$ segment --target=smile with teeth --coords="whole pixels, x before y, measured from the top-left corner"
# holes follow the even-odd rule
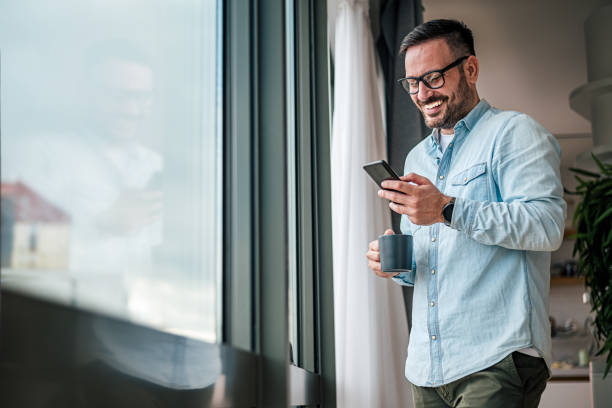
[[[425,109],[430,110],[435,108],[441,105],[442,104],[442,100],[438,100],[438,101],[433,102],[429,104],[424,105]]]

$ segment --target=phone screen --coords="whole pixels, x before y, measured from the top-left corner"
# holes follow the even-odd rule
[[[378,186],[382,188],[381,183],[385,180],[399,180],[399,178],[387,162],[383,160],[379,160],[371,163],[365,164],[363,167],[364,169],[377,184]]]

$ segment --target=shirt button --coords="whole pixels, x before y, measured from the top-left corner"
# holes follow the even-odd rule
[[[435,274],[435,269],[432,269],[431,272],[432,275]]]
[[[435,304],[435,302],[431,301],[430,304],[430,305],[432,308]]]
[[[431,242],[435,242],[436,240],[435,236],[434,238],[433,236],[431,239]]]
[[[444,176],[442,175],[439,176],[440,179],[444,179]]]
[[[463,181],[466,182],[467,182],[467,177],[464,177]]]
[[[436,340],[437,337],[434,335],[432,335],[431,338],[432,340]]]

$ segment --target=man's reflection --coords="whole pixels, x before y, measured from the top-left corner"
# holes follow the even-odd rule
[[[19,180],[70,215],[72,222],[70,228],[70,274],[76,283],[72,301],[80,306],[145,320],[148,316],[136,316],[129,310],[131,282],[139,276],[146,276],[152,272],[152,253],[161,242],[161,223],[162,201],[161,182],[163,166],[162,157],[153,147],[156,143],[147,131],[153,105],[153,88],[154,74],[152,66],[139,50],[122,40],[92,46],[86,54],[85,78],[81,95],[73,101],[74,112],[81,112],[80,119],[61,130],[48,130],[8,143],[18,148],[6,156],[10,162],[3,165],[4,177]],[[58,100],[67,96],[57,95]]]
[[[70,215],[70,259],[67,274],[75,282],[72,300],[77,307],[108,313],[159,328],[185,333],[185,327],[195,332],[211,321],[200,300],[212,291],[202,293],[202,287],[185,277],[179,288],[172,266],[156,275],[153,261],[162,243],[162,198],[164,167],[151,121],[155,105],[154,91],[155,75],[154,65],[138,50],[123,41],[93,45],[86,54],[82,93],[72,103],[79,120],[54,130],[41,122],[42,132],[12,141],[9,163],[2,163],[8,180],[19,180]],[[129,325],[130,331],[119,323],[102,318],[83,324],[81,339],[90,339],[79,344],[84,371],[97,378],[98,370],[108,370],[159,387],[190,390],[210,387],[221,373],[218,351],[204,352],[195,341],[179,336],[143,337],[135,333],[137,326]]]
[[[159,221],[161,210],[161,185],[160,180],[161,160],[158,154],[146,147],[144,143],[151,142],[142,131],[146,120],[150,117],[153,98],[153,70],[145,57],[141,56],[138,50],[112,44],[112,52],[108,53],[103,45],[90,51],[88,75],[90,79],[90,125],[101,137],[105,146],[101,153],[105,155],[113,171],[119,186],[119,194],[111,205],[99,215],[97,222],[100,230],[117,235],[135,235]]]

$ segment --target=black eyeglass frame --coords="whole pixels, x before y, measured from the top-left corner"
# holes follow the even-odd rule
[[[444,86],[445,82],[444,73],[458,65],[472,55],[467,55],[459,58],[445,67],[439,70],[433,70],[429,71],[418,77],[407,77],[399,79],[398,82],[402,87],[407,92],[412,95],[419,93],[419,82],[423,82],[428,88],[433,89],[438,89]],[[442,85],[434,87],[425,80],[425,77],[433,73],[439,73],[442,78]],[[418,81],[417,82],[416,92],[410,92],[403,84],[403,82],[410,79]]]

